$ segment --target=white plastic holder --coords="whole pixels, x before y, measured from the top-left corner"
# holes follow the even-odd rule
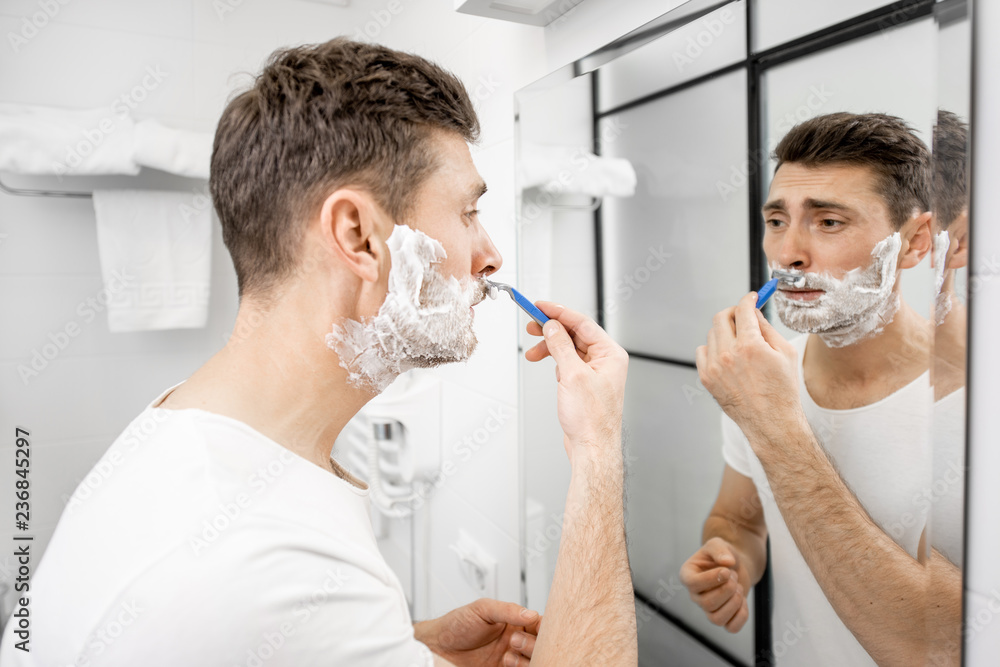
[[[497,564],[495,559],[477,542],[461,529],[457,542],[448,546],[457,556],[462,577],[479,597],[497,598]]]

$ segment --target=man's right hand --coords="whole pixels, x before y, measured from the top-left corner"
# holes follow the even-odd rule
[[[703,609],[711,622],[724,627],[731,633],[739,632],[750,616],[746,597],[750,585],[749,576],[737,552],[730,543],[720,537],[713,537],[685,562],[680,571],[680,579],[688,589],[692,600]]]
[[[536,304],[550,319],[542,328],[532,321],[526,330],[533,335],[544,335],[545,339],[527,351],[524,356],[530,361],[539,361],[551,355],[556,363],[558,417],[565,436],[564,444],[571,462],[578,453],[601,455],[612,453],[620,457],[622,409],[628,361],[628,354],[594,321],[581,313],[550,302],[541,301]]]

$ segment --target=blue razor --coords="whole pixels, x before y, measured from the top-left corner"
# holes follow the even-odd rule
[[[541,326],[550,319],[545,314],[536,307],[533,303],[517,290],[511,286],[501,283],[485,280],[488,288],[489,296],[495,299],[500,290],[506,291],[514,302],[533,320]]]
[[[772,278],[764,284],[758,292],[756,307],[759,309],[766,303],[776,290],[779,282],[784,282],[796,287],[800,287],[804,286],[805,278],[801,273],[795,273],[776,269],[772,271]]]

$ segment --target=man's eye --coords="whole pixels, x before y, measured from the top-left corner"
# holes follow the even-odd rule
[[[821,225],[825,228],[835,228],[840,226],[843,224],[842,221],[831,219],[826,219],[821,221]]]
[[[465,213],[464,215],[471,220],[476,216],[479,214],[479,209],[476,209]]]
[[[782,224],[783,224],[781,220],[773,219],[768,219],[765,221],[765,225],[769,227],[778,227]]]

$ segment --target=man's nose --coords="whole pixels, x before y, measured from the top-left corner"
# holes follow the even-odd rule
[[[502,265],[502,258],[489,235],[481,225],[480,227],[480,234],[477,239],[473,254],[473,273],[484,277],[488,276],[499,270]]]
[[[781,237],[781,243],[776,260],[782,267],[800,269],[805,270],[810,265],[809,244],[809,235],[803,224],[792,223]]]

